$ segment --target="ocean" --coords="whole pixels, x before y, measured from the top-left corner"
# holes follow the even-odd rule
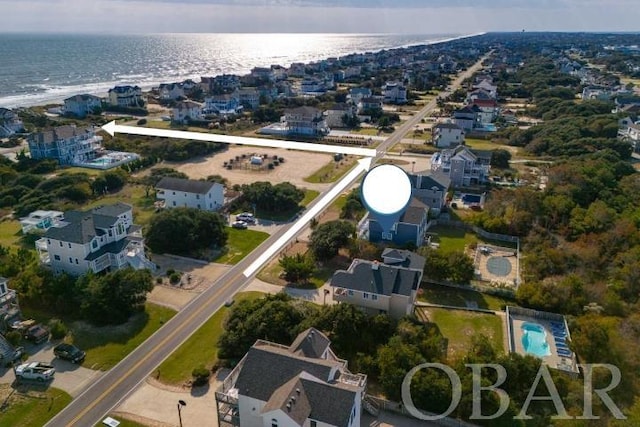
[[[254,67],[278,64],[287,67],[294,62],[307,62],[354,53],[379,51],[385,49],[433,43],[458,37],[454,34],[422,35],[346,34],[168,34],[146,35],[86,35],[0,34],[0,107],[17,107],[59,102],[73,94],[90,93],[104,97],[108,89],[118,84],[137,84],[146,90],[161,83],[168,83],[191,78],[197,81],[200,76],[212,76],[225,73],[246,74]]]

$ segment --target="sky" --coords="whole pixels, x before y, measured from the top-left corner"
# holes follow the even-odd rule
[[[3,19],[0,32],[121,33],[162,33],[185,32],[226,33],[274,33],[397,33],[414,34],[467,34],[485,31],[632,31],[638,31],[638,0],[0,0]]]

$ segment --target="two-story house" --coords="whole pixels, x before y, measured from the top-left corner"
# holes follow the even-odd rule
[[[0,332],[6,331],[14,321],[19,320],[21,314],[16,291],[8,287],[8,279],[0,276]]]
[[[123,85],[125,86],[116,86],[108,91],[108,102],[111,106],[122,107],[142,107],[145,105],[145,101],[143,97],[141,88],[137,86]]]
[[[101,145],[102,137],[95,134],[95,130],[91,127],[85,128],[79,128],[74,125],[65,125],[29,135],[28,142],[31,158],[36,159],[44,159],[46,158],[58,160],[61,165],[71,165],[88,161],[97,157],[102,147]]]
[[[168,101],[182,99],[186,97],[184,86],[182,83],[161,83],[158,88],[158,95],[160,100],[164,101]]]
[[[445,122],[436,124],[432,129],[432,142],[435,147],[440,148],[448,148],[460,145],[464,143],[464,133],[463,129],[454,123]]]
[[[169,177],[165,177],[160,180],[156,186],[156,197],[164,202],[164,208],[187,207],[210,211],[215,211],[220,209],[224,203],[224,188],[222,184],[208,181],[201,181]]]
[[[204,119],[203,114],[203,110],[201,104],[191,101],[181,101],[174,106],[172,110],[172,121],[176,123],[187,123],[190,121],[200,121]]]
[[[227,94],[215,95],[205,98],[205,103],[203,111],[207,114],[230,115],[235,115],[241,113],[243,109],[240,100],[238,92],[237,91],[231,94]]]
[[[285,114],[281,120],[281,121],[286,128],[288,134],[293,134],[313,136],[322,136],[328,134],[330,130],[324,118],[322,111],[313,107],[305,106],[296,108],[285,110]]]
[[[470,106],[466,106],[460,109],[454,110],[452,117],[452,122],[457,125],[465,132],[471,132],[474,128],[478,122],[478,113],[480,112],[480,108],[474,105]]]
[[[398,245],[404,245],[411,244],[417,247],[421,246],[424,242],[425,233],[429,223],[429,206],[413,196],[407,207],[398,220],[393,226],[391,230],[385,231],[381,224],[375,219],[370,217],[368,221],[368,231],[369,241],[376,243],[381,242],[392,242]]]
[[[385,103],[400,104],[405,104],[407,101],[407,89],[402,83],[398,82],[387,82],[382,89]]]
[[[441,210],[446,204],[447,193],[451,185],[451,181],[449,177],[443,173],[439,172],[427,172],[419,174],[408,174],[412,185],[412,196],[416,198],[433,210]]]
[[[252,109],[257,109],[260,103],[260,95],[255,88],[242,88],[237,91],[238,98],[240,103],[244,108],[254,110]]]
[[[355,114],[355,106],[349,104],[343,103],[336,103],[324,112],[326,124],[331,128],[338,128],[345,127],[345,124],[343,120],[345,116],[349,117],[353,117]]]
[[[383,107],[383,101],[381,97],[377,97],[371,96],[373,97],[369,97],[361,98],[357,104],[357,115],[368,115],[369,113],[382,111]]]
[[[96,96],[88,94],[82,94],[70,97],[64,100],[64,110],[65,114],[69,114],[81,118],[100,110],[102,106],[102,99]]]
[[[23,122],[22,122],[17,114],[11,110],[6,108],[0,108],[0,137],[8,137],[16,133],[23,132],[24,130]]]
[[[330,347],[330,340],[321,332],[312,327],[299,334],[290,347],[258,339],[215,392],[218,427],[360,427],[362,401],[366,388],[367,376],[362,374],[354,374],[348,371],[346,361],[337,357]]]
[[[453,149],[447,149],[436,153],[432,156],[431,165],[431,171],[443,173],[449,177],[452,185],[457,187],[477,185],[487,182],[490,171],[491,151],[473,150],[461,145]]]
[[[154,269],[155,265],[146,258],[144,248],[144,240],[141,233],[141,227],[133,224],[132,206],[124,203],[101,206],[87,211],[68,211],[64,213],[64,221],[48,229],[35,244],[41,263],[49,267],[57,274],[64,272],[74,275],[81,275],[91,271],[96,273],[124,268],[128,266],[139,269],[144,268]]]
[[[355,87],[349,89],[349,93],[348,98],[353,105],[358,105],[360,101],[364,98],[368,98],[372,96],[372,90],[369,88]]]
[[[348,270],[339,270],[335,272],[330,281],[333,292],[334,301],[355,305],[369,314],[374,315],[384,313],[398,319],[412,313],[420,284],[422,280],[425,258],[412,252],[404,250],[387,248],[382,253],[383,262],[354,259]]]

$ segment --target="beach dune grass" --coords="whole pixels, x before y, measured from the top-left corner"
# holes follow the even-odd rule
[[[333,160],[319,169],[311,175],[304,178],[304,181],[311,183],[326,183],[335,182],[347,173],[355,164],[357,159],[353,156],[349,156],[339,162]]]
[[[155,373],[155,378],[166,384],[175,385],[182,385],[191,379],[191,375],[194,368],[203,365],[210,370],[217,361],[217,342],[223,331],[224,320],[231,308],[223,306],[214,313],[211,318],[190,337],[163,362]],[[266,295],[260,292],[251,291],[236,294],[234,301],[258,299]]]

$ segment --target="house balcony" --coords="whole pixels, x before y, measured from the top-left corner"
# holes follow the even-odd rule
[[[9,311],[13,306],[17,306],[17,295],[16,291],[11,289],[7,289],[7,291],[4,295],[0,296],[0,314]]]

